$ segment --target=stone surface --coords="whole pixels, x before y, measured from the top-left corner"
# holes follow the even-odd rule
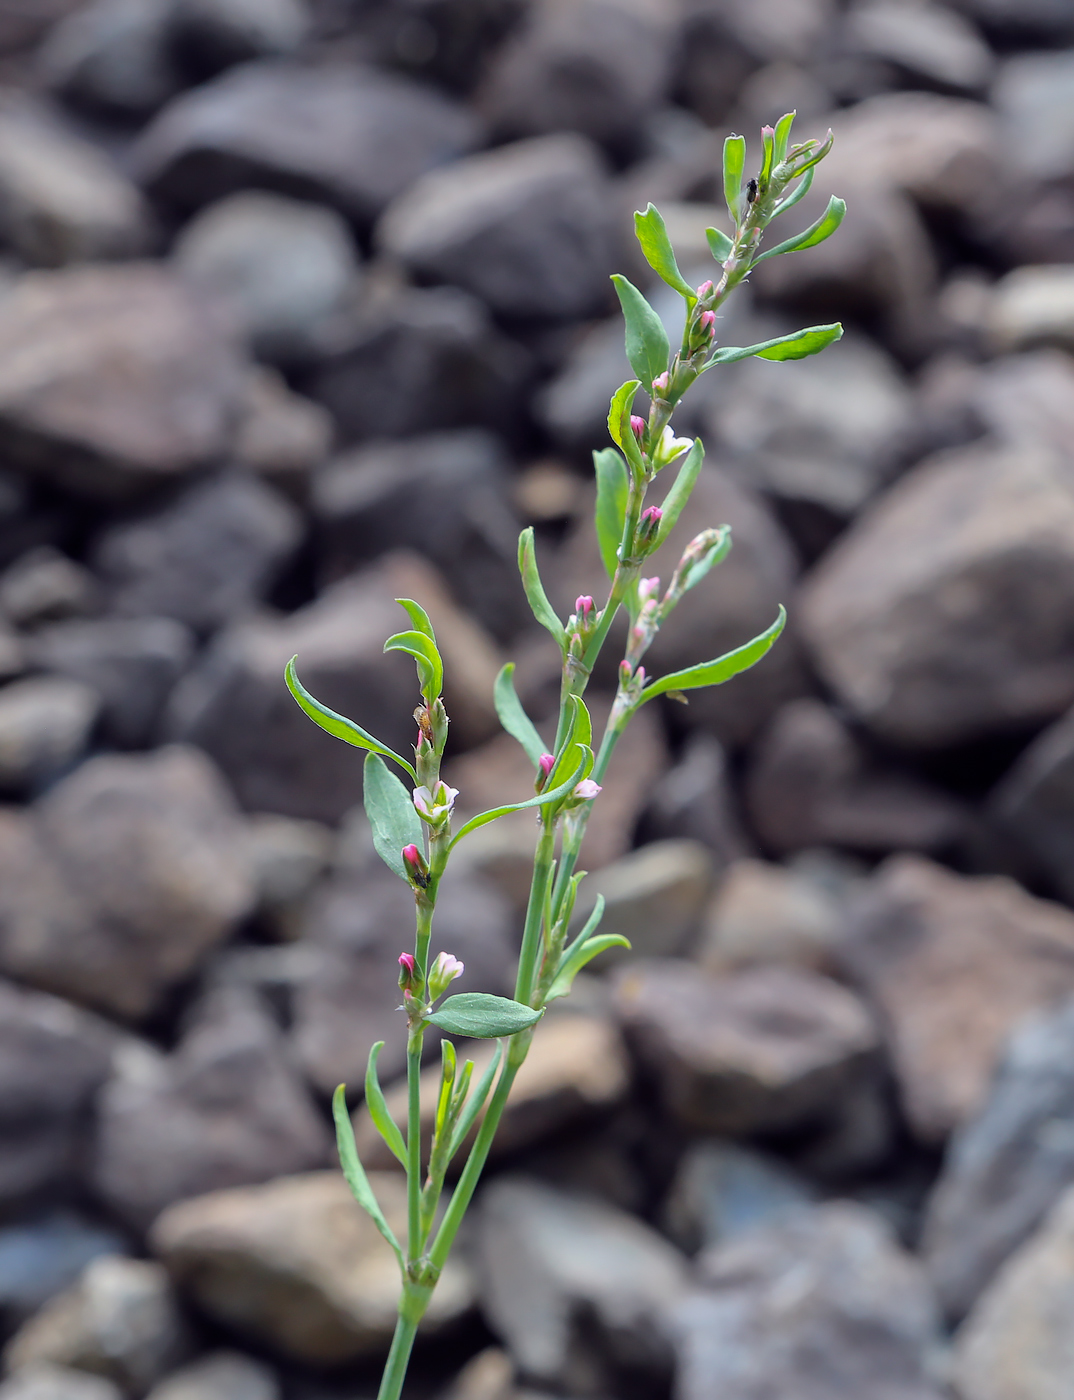
[[[1054,347],[999,358],[982,367],[973,392],[973,407],[981,423],[995,436],[1012,443],[1042,442],[1054,450],[1065,451],[1074,428],[1074,363],[1069,355]]]
[[[964,1400],[1060,1400],[1068,1393],[1074,1368],[1069,1320],[1074,1302],[1074,1192],[1067,1191],[1039,1230],[1003,1267],[957,1335],[953,1378]]]
[[[306,497],[312,472],[327,456],[331,448],[334,432],[331,418],[323,408],[309,399],[290,391],[284,380],[272,370],[261,369],[248,376],[234,442],[234,452],[237,462],[300,502]]]
[[[293,505],[255,477],[230,472],[198,483],[159,511],[113,525],[97,541],[92,554],[112,611],[122,616],[167,616],[207,633],[254,610],[298,548],[305,532],[303,520]]]
[[[0,1311],[6,1331],[10,1331],[62,1289],[74,1283],[87,1265],[96,1257],[122,1251],[123,1243],[116,1229],[93,1223],[68,1210],[60,1210],[0,1228]],[[20,1067],[20,1078],[27,1078],[24,1068]]]
[[[935,1306],[917,1261],[900,1249],[879,1217],[857,1204],[838,1202],[803,1211],[705,1253],[700,1264],[701,1289],[673,1307],[669,1323],[676,1339],[678,1400],[697,1400],[720,1392],[744,1400],[793,1395],[800,1400],[938,1400],[942,1390],[930,1380],[931,1362],[940,1342]]]
[[[117,1385],[102,1376],[96,1376],[81,1370],[42,1363],[23,1367],[0,1384],[0,1397],[4,1400],[121,1400],[123,1393]]]
[[[431,89],[371,68],[339,62],[310,67],[284,60],[265,60],[240,66],[172,102],[145,131],[134,154],[135,169],[152,194],[167,203],[189,210],[253,184],[292,196],[326,202],[360,223],[369,223],[391,199],[429,169],[458,157],[478,141],[477,124],[465,109]]]
[[[150,1392],[151,1400],[280,1400],[280,1383],[274,1371],[265,1364],[237,1351],[220,1350],[207,1353],[172,1372],[156,1384]]]
[[[715,870],[719,872],[732,862],[746,855],[749,843],[742,829],[727,755],[722,745],[712,736],[697,733],[689,738],[677,763],[668,768],[651,789],[649,804],[642,820],[645,835],[653,839],[690,838],[701,841],[711,852]]]
[[[879,1035],[867,1008],[848,991],[826,977],[800,970],[778,967],[756,968],[717,978],[682,959],[645,959],[625,966],[615,980],[615,1003],[632,1045],[657,1082],[663,1102],[675,1117],[697,1131],[741,1135],[778,1132],[824,1124],[838,1116],[839,1099],[875,1076]]]
[[[40,545],[21,554],[4,571],[0,579],[0,610],[11,623],[18,627],[33,628],[58,619],[83,616],[95,611],[100,602],[97,582],[87,569],[50,545]]]
[[[196,71],[216,71],[245,60],[289,54],[298,48],[308,32],[310,16],[304,0],[173,0],[169,20],[169,33],[180,59]]]
[[[110,1255],[91,1261],[76,1284],[51,1300],[15,1334],[3,1352],[6,1366],[14,1371],[41,1364],[65,1366],[104,1376],[129,1393],[142,1394],[163,1374],[182,1359],[189,1344],[185,1324],[164,1268],[155,1262]]]
[[[988,84],[995,65],[994,55],[976,28],[953,9],[938,5],[906,6],[895,0],[865,0],[851,8],[843,36],[856,52],[885,63],[919,81],[958,93],[977,93]]]
[[[786,964],[823,972],[832,970],[843,915],[839,902],[816,882],[799,872],[758,860],[738,860],[725,871],[717,891],[707,909],[697,954],[700,964],[709,971],[718,973],[753,964]]]
[[[957,1319],[966,1313],[1007,1257],[1032,1233],[1068,1185],[1074,1170],[1074,1002],[1054,1013],[1029,1019],[1012,1038],[981,1110],[954,1134],[928,1208],[922,1242],[929,1271],[948,1314]]]
[[[1074,266],[1022,266],[1009,273],[997,283],[988,316],[988,329],[993,346],[1001,352],[1021,351],[1040,346],[1053,346],[1074,351]]]
[[[1074,699],[1074,668],[1070,664],[1069,600],[1074,578],[1074,489],[1064,462],[1041,449],[971,446],[924,462],[903,477],[843,535],[805,582],[797,613],[819,669],[851,711],[884,737],[912,747],[934,748],[1054,717]]]
[[[209,759],[195,750],[171,746],[143,756],[102,755],[84,764],[37,802],[30,825],[13,828],[0,850],[2,865],[25,884],[10,887],[0,920],[0,962],[7,973],[122,1017],[139,1018],[154,1008],[167,989],[188,976],[212,946],[224,939],[251,907],[253,894],[247,845],[231,799]]]
[[[333,209],[267,192],[239,191],[206,208],[183,228],[172,254],[181,272],[209,295],[224,300],[253,349],[261,357],[284,362],[303,358],[317,345],[319,332],[328,320],[344,308],[357,289],[359,274],[357,252],[347,222]]]
[[[1062,897],[1069,902],[1074,898],[1074,880],[1069,861],[1070,842],[1074,832],[1074,714],[1069,713],[1041,732],[1019,756],[992,793],[989,803],[991,814],[1004,832],[1015,839]]]
[[[129,118],[149,115],[182,88],[184,79],[169,43],[169,13],[172,0],[94,0],[79,7],[52,30],[40,52],[40,66],[46,83],[74,104],[111,117]]]
[[[662,1224],[671,1237],[691,1254],[718,1244],[722,1244],[783,1217],[811,1203],[814,1195],[808,1184],[781,1161],[725,1140],[708,1139],[692,1144],[681,1159],[662,1210]]]
[[[55,777],[79,757],[86,745],[98,714],[99,700],[95,691],[80,681],[57,677],[32,677],[13,681],[0,688],[0,791],[23,792]]]
[[[291,1063],[280,1032],[263,1007],[248,992],[226,987],[216,989],[196,1008],[193,1022],[174,1052],[150,1067],[141,1061],[113,1078],[102,1093],[94,1175],[97,1189],[118,1216],[136,1228],[147,1227],[161,1210],[174,1202],[222,1188],[250,1184],[328,1164],[330,1141],[325,1123]]]
[[[579,136],[561,134],[515,143],[469,157],[420,178],[390,206],[377,228],[378,245],[423,280],[455,284],[480,297],[498,315],[517,318],[554,319],[588,316],[607,306],[607,279],[615,257],[608,195],[601,161],[591,146]]]
[[[92,267],[26,274],[0,306],[0,443],[12,465],[82,494],[111,498],[176,480],[218,455],[225,447],[240,380],[238,356],[205,302],[165,270],[150,263],[115,267]]]
[[[483,1311],[523,1374],[544,1385],[564,1385],[572,1394],[600,1393],[620,1375],[659,1377],[668,1370],[667,1344],[658,1326],[657,1313],[685,1289],[686,1263],[671,1245],[638,1219],[600,1202],[568,1194],[527,1178],[502,1177],[483,1190],[475,1224],[475,1253]]]
[[[1067,99],[1074,63],[1069,48],[1058,52],[1021,53],[1010,58],[1001,66],[994,89],[994,98],[1000,117],[1005,153],[1017,170],[1037,181],[1064,180],[1074,171],[1074,126]]]
[[[331,863],[335,850],[335,837],[331,829],[319,822],[299,820],[263,812],[250,817],[248,832],[260,922],[277,939],[288,941],[300,936],[307,898]]]
[[[281,1178],[268,1184],[216,1192],[171,1207],[159,1217],[151,1233],[151,1245],[165,1262],[180,1289],[213,1319],[287,1358],[321,1366],[386,1353],[395,1321],[398,1272],[394,1255],[369,1218],[356,1203],[338,1170]],[[471,1305],[471,1284],[462,1264],[453,1258],[445,1268],[423,1323],[432,1331],[458,1319]],[[402,1234],[406,1220],[405,1183],[394,1173],[371,1173],[370,1183],[392,1228]]]
[[[1000,1052],[1010,1032],[1029,1013],[1052,1006],[1074,991],[1074,915],[1060,906],[1031,897],[1006,877],[965,878],[917,856],[890,857],[852,908],[841,959],[882,1013],[905,1112],[916,1134],[934,1143],[982,1109]]]

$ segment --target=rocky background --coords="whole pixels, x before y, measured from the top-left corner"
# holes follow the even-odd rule
[[[751,360],[706,376],[676,422],[705,436],[710,463],[667,554],[705,525],[732,523],[735,551],[677,613],[651,657],[664,670],[737,646],[788,604],[792,627],[764,664],[729,687],[640,715],[609,776],[584,861],[636,955],[595,971],[539,1028],[462,1249],[443,1281],[411,1382],[421,1400],[504,1400],[550,1394],[600,1400],[1057,1400],[1074,1394],[1074,325],[1074,5],[1060,0],[1,0],[0,31],[0,1297],[6,1400],[342,1400],[372,1395],[392,1324],[395,1265],[335,1171],[326,1100],[339,1080],[350,1083],[358,1136],[390,1217],[404,1193],[358,1102],[368,1044],[383,1036],[386,1079],[404,1065],[394,959],[412,938],[409,892],[372,855],[358,800],[361,758],[309,724],[283,689],[282,664],[297,650],[308,687],[400,749],[413,740],[411,662],[380,653],[404,593],[428,606],[448,661],[452,780],[467,812],[528,794],[529,766],[491,712],[491,680],[508,656],[536,719],[555,707],[555,659],[529,618],[513,565],[518,528],[532,523],[558,604],[599,589],[588,459],[626,366],[609,271],[644,278],[629,212],[654,199],[696,281],[711,274],[702,229],[717,222],[721,138],[797,108],[802,136],[837,132],[816,193],[847,198],[844,228],[820,250],[766,264],[723,317],[720,340],[735,344],[841,316],[847,335],[821,358],[787,366]],[[465,959],[464,987],[506,992],[534,829],[523,814],[471,838],[442,894],[437,943]]]

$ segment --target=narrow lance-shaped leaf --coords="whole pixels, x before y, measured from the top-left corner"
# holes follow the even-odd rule
[[[659,548],[673,529],[694,488],[704,460],[704,448],[701,439],[697,438],[679,469],[674,482],[662,504],[662,518],[657,532],[655,548]]]
[[[703,368],[707,369],[713,365],[735,362],[752,356],[777,361],[800,359],[818,353],[842,337],[843,329],[840,322],[808,328],[748,347],[720,347]]]
[[[480,814],[469,821],[456,833],[451,842],[451,849],[465,836],[496,819],[515,811],[541,806],[561,799],[567,795],[577,783],[583,780],[592,769],[594,758],[591,749],[586,749],[582,761],[570,778],[558,786],[541,793],[527,800],[493,809]]]
[[[384,644],[384,653],[395,650],[406,652],[414,658],[417,665],[420,687],[426,700],[431,703],[441,694],[443,681],[443,665],[436,646],[424,632],[412,630],[391,636]]]
[[[424,634],[436,647],[436,640],[433,628],[427,613],[419,604],[412,600],[403,598],[399,598],[394,601],[404,608],[410,617],[415,630]]]
[[[595,958],[610,948],[617,947],[631,950],[631,943],[621,934],[604,934],[590,939],[582,946],[576,950],[571,960],[555,977],[546,998],[546,1002],[554,1000],[569,994],[575,977]]]
[[[516,1001],[486,993],[459,993],[448,998],[425,1019],[449,1034],[482,1038],[496,1038],[514,1034],[535,1024],[544,1013]]]
[[[407,1166],[406,1146],[401,1131],[390,1114],[379,1081],[377,1062],[385,1042],[379,1040],[370,1049],[365,1080],[365,1095],[366,1105],[375,1126],[389,1148],[403,1166]]]
[[[398,778],[388,770],[379,756],[370,752],[365,759],[363,777],[363,803],[371,826],[374,848],[388,867],[409,885],[409,880],[401,853],[404,847],[413,844],[423,848],[424,838],[421,821],[414,807],[412,795]]]
[[[718,263],[724,264],[730,256],[734,247],[733,240],[720,230],[714,227],[705,229],[706,240],[713,257]]]
[[[344,1176],[356,1200],[372,1219],[376,1227],[394,1251],[401,1270],[405,1273],[405,1262],[402,1250],[378,1203],[359,1159],[345,1098],[345,1086],[340,1084],[333,1095],[333,1116],[335,1124],[339,1156]]]
[[[569,695],[566,701],[571,710],[566,735],[554,766],[547,779],[549,785],[553,786],[564,780],[565,776],[577,766],[580,757],[587,751],[592,741],[592,720],[584,701],[580,696]]]
[[[443,1135],[451,1105],[452,1093],[456,1072],[456,1054],[454,1045],[447,1039],[441,1041],[442,1065],[440,1090],[435,1117],[434,1129],[437,1139]]]
[[[330,734],[351,745],[389,758],[405,770],[413,778],[417,777],[410,763],[383,744],[354,722],[324,706],[307,691],[299,679],[295,667],[297,656],[290,659],[285,670],[286,683],[293,697],[306,714],[320,727]]]
[[[607,448],[593,454],[597,486],[595,525],[602,562],[609,577],[613,578],[618,562],[618,551],[622,542],[629,489],[627,469],[619,453],[614,448]]]
[[[816,173],[816,166],[811,166],[806,171],[798,184],[791,193],[779,202],[773,213],[774,218],[786,212],[792,208],[808,193]]]
[[[636,236],[648,263],[664,282],[685,297],[691,305],[696,299],[696,291],[683,277],[679,269],[663,218],[650,202],[644,212],[636,212],[634,216]]]
[[[567,646],[564,629],[549,601],[542,584],[537,566],[533,530],[531,526],[522,532],[519,539],[519,569],[526,596],[536,620],[550,632],[562,650]]]
[[[625,455],[637,474],[644,473],[644,463],[639,445],[630,424],[631,408],[641,381],[633,380],[622,385],[613,396],[609,407],[608,424],[610,435]]]
[[[723,177],[725,202],[732,221],[738,228],[742,213],[742,180],[745,162],[746,143],[743,137],[732,134],[725,139],[723,151]]]
[[[494,701],[498,716],[505,731],[517,740],[536,767],[545,750],[545,746],[538,732],[523,708],[513,685],[514,663],[507,663],[498,674],[494,686]]]
[[[776,164],[782,163],[786,156],[789,143],[790,133],[796,114],[793,110],[781,117],[775,128],[774,145],[774,160]]]
[[[717,659],[664,676],[655,681],[643,690],[639,703],[644,703],[660,694],[717,685],[750,668],[768,652],[783,629],[786,618],[785,610],[780,606],[778,618],[766,631],[741,647]]]
[[[832,196],[823,216],[799,234],[765,251],[752,261],[753,267],[767,258],[813,247],[824,241],[836,231],[841,223],[846,211],[846,206],[843,200]]]
[[[700,558],[687,565],[680,574],[679,581],[683,595],[697,586],[711,570],[727,556],[732,546],[732,534],[729,526],[724,525],[716,529],[717,539],[713,546]]]
[[[493,1057],[477,1085],[472,1092],[458,1120],[452,1138],[449,1150],[449,1157],[453,1156],[463,1144],[484,1104],[489,1094],[503,1055],[503,1046],[499,1044]]]
[[[662,321],[641,293],[625,277],[613,273],[612,280],[619,298],[625,321],[625,337],[627,358],[642,385],[651,393],[653,379],[667,370],[670,353],[670,344]]]

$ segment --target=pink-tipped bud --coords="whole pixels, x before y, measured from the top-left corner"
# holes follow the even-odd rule
[[[699,300],[702,300],[712,292],[713,288],[713,281],[707,280],[697,288],[697,296]]]
[[[648,507],[642,514],[639,523],[636,538],[636,547],[644,550],[653,546],[661,524],[663,512],[660,507]]]
[[[576,599],[575,608],[575,613],[584,624],[588,624],[590,617],[595,608],[594,599],[588,595],[581,595]]]
[[[761,127],[761,133],[762,139],[769,138],[774,138],[775,134],[775,128],[769,125]]]
[[[573,795],[576,799],[587,801],[595,799],[602,790],[601,786],[591,779],[585,779],[577,784],[573,790]]]
[[[624,659],[619,664],[619,678],[620,684],[624,687],[628,685],[633,676],[633,667],[629,660]]]
[[[547,778],[555,764],[555,755],[546,752],[540,756],[538,764],[542,774]]]
[[[428,867],[424,857],[417,845],[411,844],[403,848],[401,854],[404,866],[410,883],[417,889],[423,890],[428,887],[429,879]],[[400,962],[411,955],[405,954],[401,957]]]
[[[659,576],[646,579],[640,579],[637,586],[637,593],[639,601],[643,603],[647,601],[651,598],[659,591],[660,583]]]
[[[670,387],[670,376],[668,370],[653,378],[652,385],[654,396],[659,397],[665,393]]]
[[[715,332],[715,327],[716,317],[714,312],[710,310],[704,310],[698,318],[698,328],[706,337],[711,338]]]
[[[636,438],[641,441],[644,435],[646,428],[646,423],[644,419],[637,415],[631,415],[630,422],[630,426]]]
[[[399,986],[406,993],[411,993],[420,982],[416,961],[413,955],[404,952],[397,958],[400,969],[399,976]]]
[[[464,971],[464,964],[454,956],[445,952],[440,952],[428,973],[428,989],[430,1000],[434,1000],[444,992],[452,980],[462,975]]]

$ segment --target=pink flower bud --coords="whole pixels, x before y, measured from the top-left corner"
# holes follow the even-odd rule
[[[587,624],[589,619],[589,615],[593,612],[595,607],[594,600],[590,595],[583,595],[576,598],[575,609],[575,613],[581,618],[582,622]]]
[[[710,310],[704,310],[698,318],[698,328],[710,339],[715,332],[715,327],[716,317],[714,312]]]
[[[670,376],[667,370],[653,379],[652,384],[654,395],[658,397],[668,390],[670,386]]]
[[[623,659],[619,665],[619,676],[620,684],[625,687],[631,680],[633,675],[633,669],[629,660]]]
[[[699,300],[703,300],[713,289],[713,281],[707,280],[697,288],[697,296]]]
[[[631,415],[630,424],[632,430],[636,438],[640,441],[643,437],[645,432],[646,426],[645,420],[641,417],[637,415]]]
[[[577,784],[573,790],[573,796],[578,799],[588,801],[596,798],[602,790],[601,786],[591,779],[585,779]]]
[[[400,969],[398,982],[401,989],[406,993],[410,993],[420,982],[416,961],[413,955],[406,953],[399,955],[398,961]]]
[[[644,603],[654,596],[659,591],[660,581],[659,577],[653,577],[648,579],[640,579],[637,586],[637,593],[639,601]]]
[[[774,138],[775,132],[774,127],[769,125],[761,127],[761,132],[762,139],[767,138]]]
[[[445,952],[440,952],[429,971],[428,978],[428,991],[431,1000],[441,996],[451,981],[460,976],[464,971],[464,964],[454,956]]]
[[[423,890],[429,886],[428,867],[421,851],[414,843],[403,848],[401,855],[408,878],[414,887]],[[405,958],[410,958],[409,953],[401,956],[400,963]]]
[[[549,775],[555,763],[555,755],[546,752],[540,756],[538,765],[542,773],[546,778]]]

